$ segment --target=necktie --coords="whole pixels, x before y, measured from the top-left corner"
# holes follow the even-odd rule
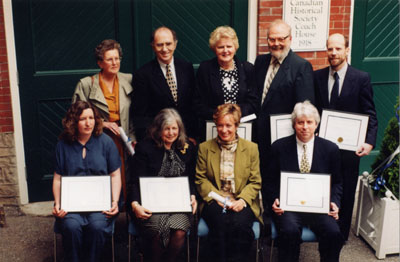
[[[334,108],[335,105],[338,99],[339,95],[339,77],[337,72],[335,72],[333,76],[334,76],[335,80],[331,93],[330,104],[330,108]]]
[[[305,144],[303,144],[303,154],[301,159],[300,168],[300,172],[303,173],[309,173],[310,171],[310,167],[309,162],[307,156],[307,145]]]
[[[264,90],[263,91],[261,104],[263,104],[263,103],[268,92],[270,86],[279,68],[279,61],[273,57],[272,60],[272,70],[265,84]]]
[[[175,103],[177,103],[177,88],[176,83],[175,81],[169,64],[167,64],[166,67],[166,78],[169,88],[170,86],[171,93],[173,97]]]

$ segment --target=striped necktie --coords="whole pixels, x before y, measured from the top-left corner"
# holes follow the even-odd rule
[[[261,104],[263,104],[263,103],[268,92],[271,84],[276,74],[279,69],[280,65],[279,60],[278,60],[274,57],[272,57],[271,60],[272,65],[271,70],[272,70],[268,77],[267,82],[266,80],[265,86],[263,91]]]

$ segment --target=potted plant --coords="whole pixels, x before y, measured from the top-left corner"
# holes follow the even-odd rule
[[[382,141],[380,152],[373,164],[371,174],[364,172],[363,177],[360,182],[357,216],[356,221],[356,234],[362,236],[371,246],[376,252],[376,257],[383,260],[387,254],[399,253],[399,155],[399,118],[398,114],[399,108],[397,103],[396,108],[396,116],[389,121],[384,133],[384,137]]]

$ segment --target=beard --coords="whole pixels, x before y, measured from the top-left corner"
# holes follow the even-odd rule
[[[286,57],[290,50],[290,46],[286,46],[281,49],[280,47],[279,47],[275,50],[271,48],[270,47],[270,52],[272,56],[273,56],[278,60],[280,61],[282,58]]]

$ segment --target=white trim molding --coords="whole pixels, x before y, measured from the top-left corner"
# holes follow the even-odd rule
[[[16,157],[16,163],[17,169],[20,204],[29,204],[26,174],[26,167],[24,153],[24,149],[22,129],[22,123],[18,81],[18,76],[14,33],[12,5],[11,0],[3,0],[3,5],[5,28],[5,33],[8,63],[9,77],[11,97],[13,121],[14,127],[14,138]]]
[[[248,0],[248,33],[247,38],[248,36],[247,43],[247,60],[253,64],[255,60],[257,55],[257,37],[258,25],[257,27],[258,19],[258,0]]]

